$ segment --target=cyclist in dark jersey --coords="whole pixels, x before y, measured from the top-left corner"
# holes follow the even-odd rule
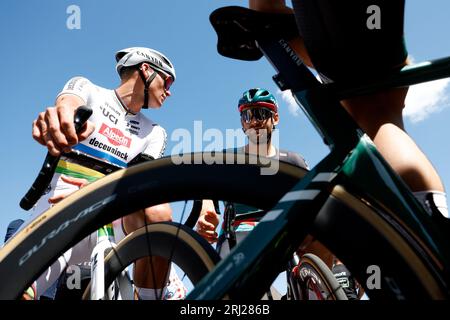
[[[272,136],[275,126],[279,123],[278,104],[274,96],[267,89],[255,88],[244,92],[238,104],[238,111],[240,112],[242,129],[248,137],[248,144],[243,147],[225,150],[227,152],[247,154],[253,154],[289,163],[308,170],[308,165],[303,157],[297,153],[278,149],[273,145]],[[227,239],[229,236],[225,218],[218,236],[215,230],[219,222],[219,218],[214,209],[212,204],[202,210],[201,216],[197,224],[197,232],[212,242],[217,242],[217,250],[222,257],[226,257],[232,248],[232,244],[241,242],[255,227],[264,215],[265,211],[245,204],[225,202],[225,213],[228,219],[232,220],[232,240]],[[348,284],[344,289],[349,298],[356,298],[354,281],[347,269],[331,252],[318,241],[309,235],[299,248],[299,252],[303,251],[313,253],[321,257],[330,268],[334,267],[333,272],[339,275],[338,280],[342,282],[344,288],[344,281]]]
[[[227,152],[247,154],[253,154],[286,162],[304,169],[308,169],[308,165],[303,157],[297,153],[277,149],[272,142],[272,136],[275,126],[279,124],[278,104],[274,96],[267,89],[255,88],[244,92],[238,104],[238,111],[240,112],[242,129],[248,137],[248,144],[243,147],[225,150]],[[229,235],[224,221],[218,235],[215,231],[220,219],[215,211],[212,201],[204,200],[201,214],[197,224],[197,232],[211,242],[217,242],[217,251],[223,258],[229,253],[234,242],[238,243],[250,233],[265,214],[264,210],[243,204],[225,202],[225,213],[232,221],[233,240],[226,239]],[[307,252],[316,254],[330,267],[338,280],[342,285],[349,299],[357,299],[355,281],[345,266],[324,246],[312,236],[308,236],[299,248],[298,253]]]
[[[255,154],[257,155],[280,160],[306,169],[308,166],[303,157],[296,153],[284,150],[277,149],[273,144],[272,137],[275,127],[279,123],[278,104],[274,96],[268,90],[260,88],[254,88],[244,92],[238,103],[238,110],[241,116],[241,122],[242,128],[248,138],[248,144],[241,148],[235,148],[232,152],[239,153]]]
[[[276,99],[269,91],[259,88],[255,88],[244,92],[239,101],[238,110],[240,112],[242,129],[248,137],[248,144],[243,147],[224,151],[229,152],[249,154],[254,154],[260,156],[280,160],[306,169],[309,167],[303,157],[296,153],[277,149],[272,143],[272,133],[279,121],[278,106]],[[204,207],[197,223],[197,229],[198,233],[211,242],[215,242],[219,239],[215,230],[219,222],[219,219],[214,209],[212,201],[205,200],[203,204]],[[259,212],[259,209],[239,204],[234,204],[238,214],[240,213]],[[252,222],[247,223],[243,221],[242,226],[246,231],[250,231],[256,224]],[[222,244],[220,240],[218,246]],[[208,205],[207,209],[204,205]]]
[[[335,82],[346,83],[350,86],[354,83],[367,82],[373,79],[381,79],[390,73],[395,72],[407,64],[407,53],[403,33],[404,11],[404,0],[373,0],[345,1],[323,0],[292,0],[293,10],[287,7],[284,0],[249,0],[250,9],[267,12],[291,13],[295,14],[300,36],[289,43],[308,66],[316,69],[324,83]],[[430,214],[441,214],[449,218],[446,196],[442,181],[431,163],[407,133],[404,128],[402,113],[408,88],[383,89],[373,94],[346,99],[341,104],[373,141],[382,155],[406,183],[419,201]]]

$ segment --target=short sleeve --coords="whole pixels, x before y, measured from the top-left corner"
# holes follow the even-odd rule
[[[67,82],[62,90],[58,95],[58,97],[64,94],[72,94],[77,96],[83,100],[86,104],[89,102],[89,98],[91,90],[91,88],[93,85],[89,80],[83,77],[74,77]]]
[[[305,159],[300,155],[296,153],[293,152],[289,154],[295,162],[297,166],[302,167],[300,168],[308,169],[309,171],[309,166]]]
[[[164,154],[166,148],[167,142],[167,134],[165,130],[165,129],[158,125],[154,125],[151,133],[149,139],[149,143],[147,147],[144,151],[143,153],[150,156],[155,159],[161,158]]]

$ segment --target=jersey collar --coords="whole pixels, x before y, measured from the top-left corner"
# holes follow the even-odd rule
[[[118,94],[116,90],[113,90],[118,101],[122,107],[126,112],[126,115],[130,114],[135,115],[137,115],[137,113],[132,112],[126,105],[124,101],[122,99]]]

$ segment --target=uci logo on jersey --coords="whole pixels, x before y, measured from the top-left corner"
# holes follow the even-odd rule
[[[103,117],[104,116],[109,120],[116,125],[117,125],[118,121],[118,120],[115,115],[110,112],[111,111],[104,109],[106,108],[101,108],[102,110]]]

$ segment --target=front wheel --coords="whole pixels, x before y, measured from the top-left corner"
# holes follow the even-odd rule
[[[188,279],[193,286],[201,280],[208,272],[212,270],[220,258],[210,244],[191,229],[177,223],[157,223],[145,226],[131,233],[126,237],[109,253],[105,259],[105,287],[109,287],[116,278],[124,269],[135,261],[141,258],[150,256],[156,256],[161,257],[178,266],[182,273],[182,278],[184,282]],[[86,300],[89,296],[91,285],[90,282],[83,296]]]
[[[293,277],[290,282],[290,290],[294,290],[298,292],[299,300],[347,300],[347,297],[343,289],[336,279],[331,271],[325,263],[320,258],[313,254],[306,254],[301,257],[299,264],[295,267]]]

